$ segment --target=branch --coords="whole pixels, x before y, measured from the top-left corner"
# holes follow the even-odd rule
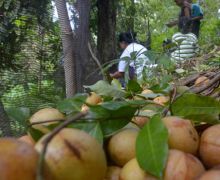
[[[205,84],[200,87],[194,87],[190,90],[192,90],[192,92],[196,93],[200,93],[205,90],[211,87],[212,85],[213,87],[213,83],[214,84],[220,80],[220,73],[217,73],[216,76],[217,77],[215,77],[206,84]]]
[[[215,92],[215,93],[211,95],[211,97],[216,98],[218,98],[220,95],[220,91],[219,91]]]
[[[66,120],[66,121],[58,126],[51,132],[48,135],[43,141],[42,144],[44,145],[43,148],[42,153],[41,151],[40,157],[38,163],[37,176],[37,180],[44,180],[43,173],[44,165],[44,161],[48,145],[55,135],[57,134],[64,128],[75,121],[82,118],[88,114],[84,112],[81,112],[76,115],[71,119]]]
[[[88,48],[93,60],[94,60],[97,65],[101,71],[103,73],[103,71],[102,66],[100,62],[93,52],[91,46],[91,45],[88,41]],[[104,75],[105,74],[103,74],[103,75]]]
[[[170,98],[171,96],[170,100],[169,107],[164,109],[162,113],[163,117],[165,117],[169,111],[170,109],[171,111],[171,106],[174,101],[176,100],[177,94],[177,89],[178,88],[174,87],[172,92],[171,93]]]
[[[27,126],[31,127],[35,125],[48,123],[57,122],[63,122],[66,120],[62,119],[57,119],[59,120],[53,120],[41,121],[32,123]]]

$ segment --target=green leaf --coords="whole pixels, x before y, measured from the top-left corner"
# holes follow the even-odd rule
[[[142,97],[148,99],[149,98],[153,99],[159,96],[160,96],[164,95],[160,93],[148,93],[146,94],[136,94],[140,97]]]
[[[157,62],[158,65],[163,67],[163,69],[169,70],[173,70],[175,66],[174,63],[169,56],[165,55],[164,55],[160,56],[160,57]]]
[[[159,115],[154,115],[150,120],[139,133],[136,143],[136,154],[137,160],[141,168],[151,174],[159,178],[163,177],[163,171],[165,167],[168,154],[168,131],[164,125]]]
[[[102,145],[103,143],[103,135],[101,127],[99,123],[98,122],[92,130],[91,130],[89,134],[93,137],[97,139]]]
[[[138,81],[133,80],[129,80],[127,86],[127,90],[135,93],[139,92],[143,91],[142,90],[141,86],[136,82]]]
[[[114,120],[112,119],[108,120],[100,121],[101,128],[104,135],[104,137],[106,137],[110,136],[116,132],[117,131],[121,129],[127,125],[130,121],[130,119],[129,119],[123,118],[125,119],[114,119]]]
[[[28,130],[28,131],[31,135],[31,136],[34,140],[36,142],[43,136],[45,135],[40,131],[32,127],[31,126]]]
[[[199,95],[193,94],[184,94],[178,98],[171,106],[171,110],[173,115],[180,116],[184,118],[190,119],[195,121],[198,122],[204,122],[213,124],[214,123],[219,123],[220,121],[217,120],[219,120],[220,108],[220,103],[213,98]]]
[[[101,120],[110,119],[125,119],[123,118],[131,119],[138,108],[139,107],[139,103],[138,105],[129,103],[130,102],[122,101],[108,101],[110,102],[105,102],[99,105],[91,106],[87,116],[87,119],[97,119]]]
[[[122,86],[119,80],[115,79],[113,79],[111,83],[111,85],[117,88],[117,89],[121,89],[122,87]]]
[[[102,144],[103,144],[103,134],[101,128],[100,123],[96,122],[78,122],[74,123],[68,126],[68,128],[76,128],[82,130],[86,132],[96,139]]]
[[[87,116],[86,119],[91,119],[99,122],[104,136],[108,136],[112,134],[116,131],[122,128],[128,124],[130,122],[140,105],[146,104],[146,101],[127,101],[129,102],[123,101],[118,102],[116,101],[110,101],[108,102],[102,103],[101,105],[91,106]]]
[[[84,87],[88,88],[92,91],[93,91],[102,96],[108,96],[116,98],[120,98],[125,97],[126,93],[126,92],[114,85],[111,85],[107,82],[102,80],[100,81],[99,81],[95,84],[91,86],[86,86]]]
[[[15,122],[19,122],[20,124],[27,125],[26,123],[30,116],[30,109],[28,108],[21,107],[15,108],[17,107],[10,107],[12,108],[7,108],[6,111],[7,114],[10,119]]]
[[[168,83],[162,83],[158,85],[156,85],[150,88],[150,90],[151,90],[155,93],[165,93],[166,94],[170,92],[172,88],[171,87]]]
[[[152,117],[157,114],[156,112],[152,111],[138,111],[137,117],[138,116],[143,116],[148,117]]]
[[[81,108],[82,106],[85,102],[87,97],[87,94],[78,94],[76,95],[72,98],[66,99],[58,103],[57,108],[62,112],[68,114],[79,112],[81,111]]]

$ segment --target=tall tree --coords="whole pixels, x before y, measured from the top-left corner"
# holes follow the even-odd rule
[[[63,47],[64,57],[64,64],[65,76],[66,92],[66,96],[68,97],[72,97],[76,92],[76,80],[75,73],[74,54],[74,47],[73,32],[70,23],[67,9],[65,0],[56,0],[55,3],[57,9],[59,20],[61,31],[61,35]]]
[[[102,64],[116,58],[116,20],[117,8],[118,0],[99,0],[97,1],[98,11],[98,42],[97,44],[98,48],[99,56],[98,56]]]
[[[74,46],[74,57],[76,66],[75,67],[76,76],[77,92],[82,92],[83,90],[83,83],[85,82],[86,72],[86,68],[88,64],[89,58],[89,51],[88,47],[89,37],[89,23],[90,11],[91,5],[90,0],[77,0],[74,6],[76,10],[75,15],[75,27]]]

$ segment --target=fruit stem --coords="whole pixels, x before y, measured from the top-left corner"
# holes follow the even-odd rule
[[[58,126],[52,131],[49,133],[47,137],[43,140],[43,145],[44,143],[43,149],[40,155],[40,157],[38,163],[37,176],[37,180],[44,180],[43,170],[44,168],[44,161],[48,145],[55,135],[57,134],[64,128],[75,121],[80,119],[87,115],[87,113],[86,112],[82,112],[77,114],[76,114],[73,118],[65,120],[63,123]]]
[[[177,90],[176,86],[174,86],[173,91],[172,91],[170,96],[171,98],[170,97],[169,107],[165,108],[163,112],[162,113],[163,117],[167,116],[167,113],[170,111],[172,115],[172,111],[171,106],[176,99],[177,94]]]

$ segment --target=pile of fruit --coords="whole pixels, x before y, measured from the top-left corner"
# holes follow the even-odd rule
[[[110,100],[111,103],[105,102],[107,98],[103,95],[92,92],[83,103],[79,105],[80,109],[78,113],[85,117],[90,114],[88,122],[83,118],[78,121],[71,121],[73,127],[64,126],[60,128],[63,124],[71,120],[76,114],[66,113],[60,112],[60,109],[50,108],[41,109],[32,115],[29,119],[32,128],[38,133],[38,137],[30,131],[24,136],[18,139],[12,138],[0,138],[0,179],[5,180],[33,180],[37,179],[54,180],[152,180],[156,179],[173,180],[207,180],[220,179],[220,123],[210,124],[206,122],[200,122],[200,124],[206,124],[205,128],[198,130],[197,125],[194,120],[200,112],[192,114],[192,119],[188,119],[184,116],[178,117],[178,113],[182,113],[174,106],[180,102],[177,97],[178,93],[166,94],[156,93],[152,90],[143,88],[140,93],[137,87],[132,89],[127,90],[139,93],[132,93],[123,100]],[[104,119],[100,119],[104,115],[108,114],[107,111],[112,112],[117,108],[124,112],[123,105],[129,102],[132,109],[127,109],[127,114],[136,109],[126,125],[117,128],[102,139],[96,137],[97,134],[103,134],[97,126],[92,133],[80,127],[85,123],[90,123],[96,121],[102,125]],[[122,116],[118,119],[117,112],[108,115],[115,118],[114,123],[119,123]],[[213,99],[217,108],[210,113],[214,114],[220,112],[220,105]],[[119,96],[122,91],[114,89],[110,94],[114,91],[114,96]],[[76,98],[72,104],[75,108],[79,103],[79,99]],[[107,132],[112,126],[113,121],[108,121]],[[80,126],[74,126],[73,123],[81,122]],[[193,95],[193,97],[201,99],[202,97]],[[70,106],[64,108],[69,111]],[[95,120],[90,117],[98,117]],[[49,137],[52,137],[50,141],[47,141]],[[193,107],[193,103],[188,105]],[[97,110],[97,115],[93,109]],[[203,80],[205,84],[207,79]],[[46,154],[44,152],[46,146]],[[200,83],[196,82],[195,85]]]

